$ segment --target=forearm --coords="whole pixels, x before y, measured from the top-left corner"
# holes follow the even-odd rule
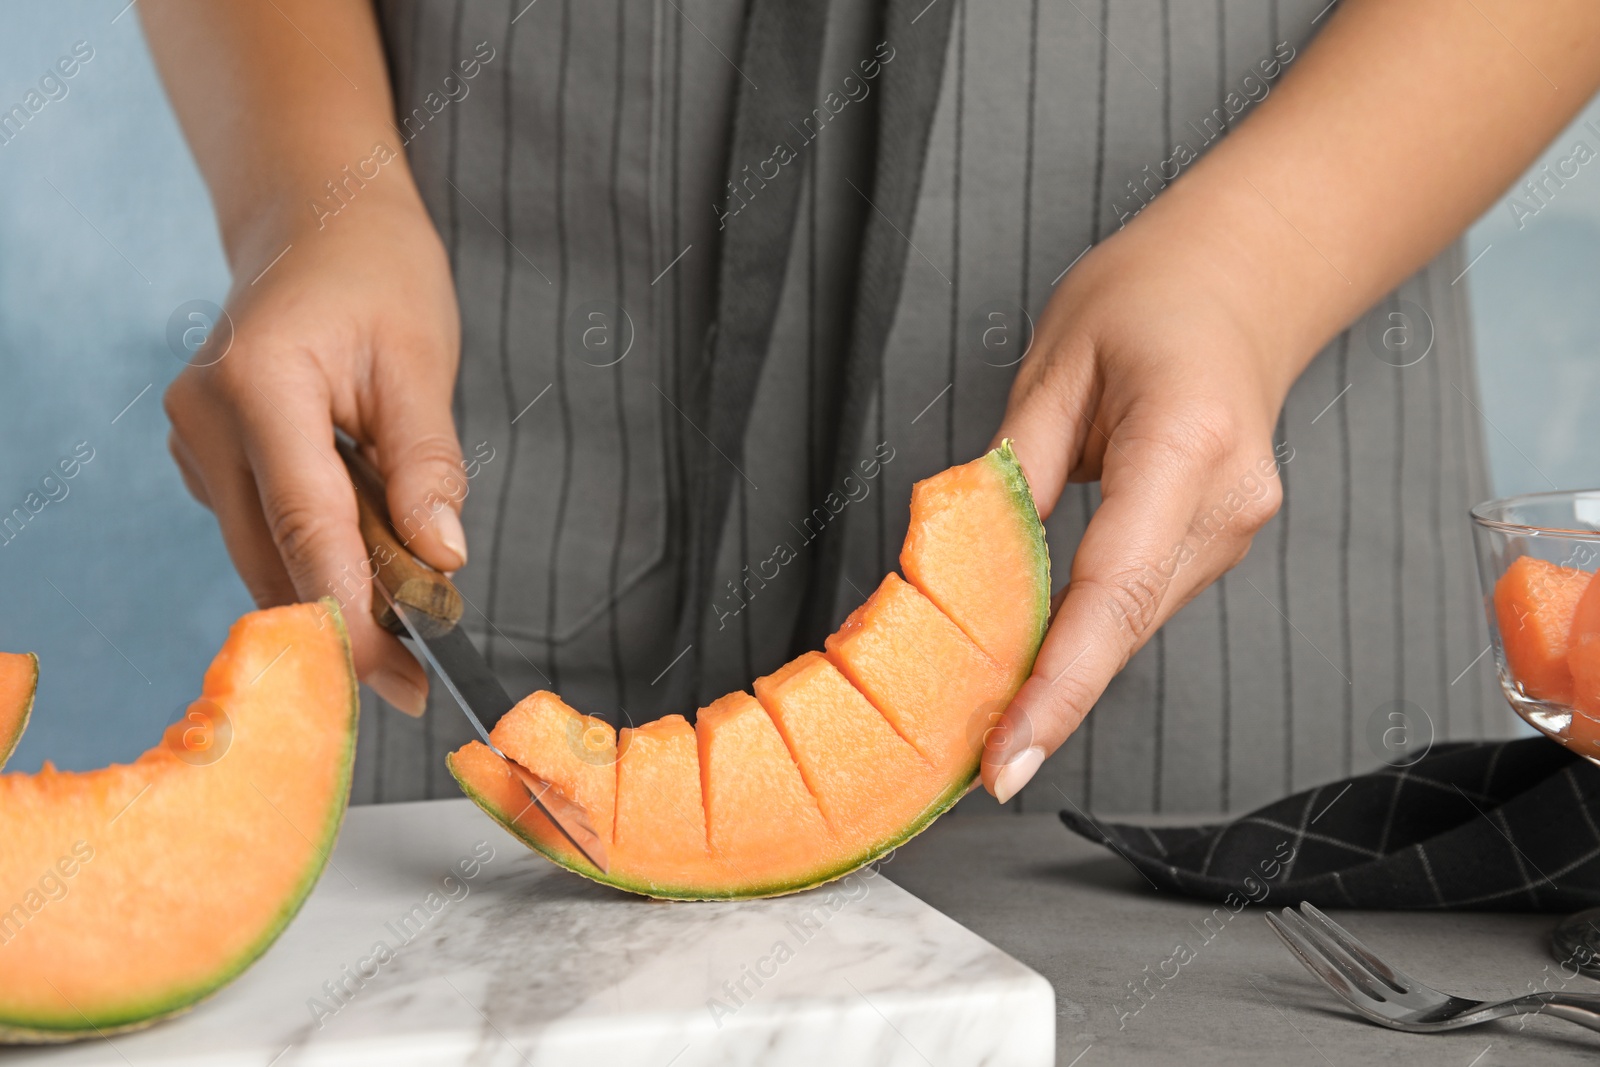
[[[1346,0],[1257,110],[1131,225],[1196,238],[1238,307],[1253,315],[1266,357],[1286,363],[1283,389],[1327,340],[1426,262],[1482,213],[1591,97],[1600,81],[1600,4],[1581,0]]]
[[[369,199],[416,203],[416,194],[393,126],[392,97],[373,10],[368,0],[145,0],[138,7],[162,79],[212,195],[225,247],[235,268],[262,254],[274,255],[284,233],[318,223],[312,202],[329,197],[326,183],[344,180],[343,169],[369,159],[380,143],[389,155]]]

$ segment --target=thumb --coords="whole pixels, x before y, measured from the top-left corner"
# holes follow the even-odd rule
[[[413,384],[393,390],[383,398],[372,424],[375,463],[385,480],[391,521],[403,544],[425,562],[441,571],[452,572],[467,564],[467,540],[458,514],[469,489],[449,403],[449,390],[434,390]]]
[[[1008,399],[1007,409],[990,447],[995,447],[1009,437],[1027,478],[1041,519],[1049,516],[1083,454],[1090,423],[1087,412],[1093,363],[1086,351],[1081,359],[1069,359],[1063,353],[1032,352],[1023,363]]]

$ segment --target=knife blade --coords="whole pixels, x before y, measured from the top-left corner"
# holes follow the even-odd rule
[[[485,745],[506,762],[530,794],[530,801],[585,859],[602,872],[607,870],[606,848],[581,807],[565,799],[550,785],[501,751],[491,740],[490,732],[515,703],[462,627],[464,600],[449,578],[414,557],[400,539],[389,518],[381,478],[352,441],[340,433],[335,443],[356,491],[359,523],[374,575],[373,615],[380,625],[408,641],[408,646],[436,675],[469,720]]]

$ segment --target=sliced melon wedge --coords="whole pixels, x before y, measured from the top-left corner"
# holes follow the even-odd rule
[[[132,763],[81,773],[59,772],[47,763],[38,775],[0,774],[0,1042],[52,1042],[132,1030],[187,1009],[237,976],[268,948],[299,909],[328,861],[350,792],[358,703],[347,637],[336,605],[326,601],[255,612],[237,622],[205,677],[202,695],[156,746]],[[0,706],[11,710],[16,689],[0,684]]]
[[[1008,442],[982,458],[918,483],[913,492],[911,525],[901,557],[905,578],[892,574],[826,643],[827,654],[809,652],[754,683],[754,694],[733,693],[700,710],[694,725],[675,715],[616,735],[605,722],[581,715],[550,693],[535,693],[507,714],[490,737],[496,748],[585,812],[609,849],[604,873],[584,860],[538,811],[512,767],[489,747],[473,741],[447,758],[466,795],[526,844],[581,875],[633,892],[669,899],[747,898],[794,892],[843,876],[911,838],[957,801],[975,781],[985,736],[1030,672],[1047,624],[1050,592],[1048,552],[1031,493]]]
[[[952,468],[913,486],[912,518],[899,560],[906,577],[1020,685],[1030,673],[1047,628],[1049,613],[1049,559],[1043,531],[1026,478],[1008,441],[978,461]]]
[[[38,675],[38,658],[32,654],[0,653],[0,769],[4,768],[27,726],[36,694]]]

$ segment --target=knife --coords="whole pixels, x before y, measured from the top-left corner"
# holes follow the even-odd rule
[[[605,844],[591,825],[584,810],[561,796],[554,788],[499,750],[490,739],[490,731],[515,704],[462,627],[465,600],[447,576],[421,562],[406,548],[389,517],[382,478],[350,438],[338,432],[335,445],[351,477],[358,506],[358,524],[368,552],[374,579],[373,616],[381,627],[407,640],[414,654],[432,668],[487,746],[505,761],[530,793],[531,803],[555,826],[575,849],[600,871],[607,871]]]

